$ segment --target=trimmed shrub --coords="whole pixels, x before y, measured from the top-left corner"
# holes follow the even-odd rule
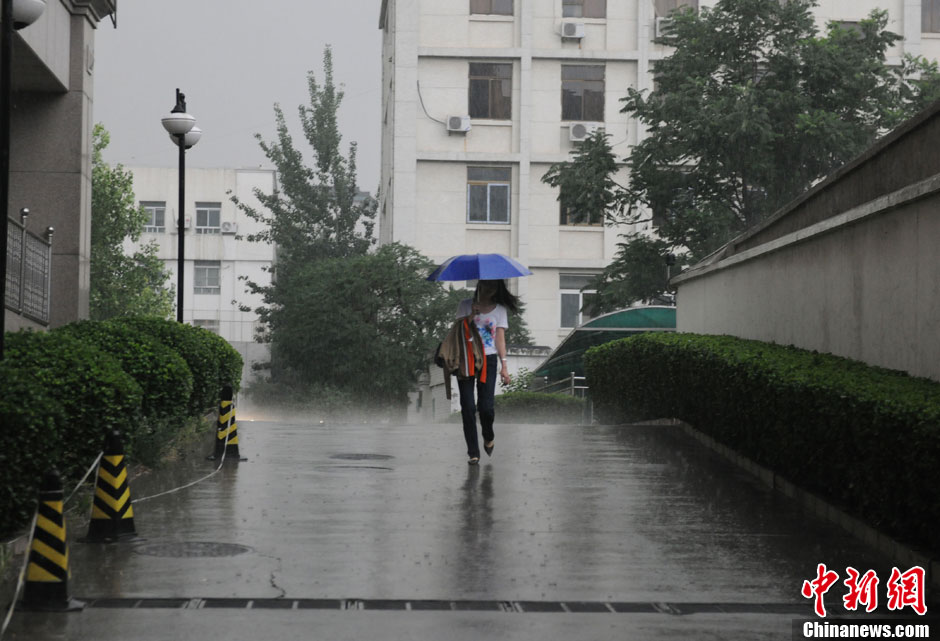
[[[213,332],[200,328],[194,328],[199,332],[201,339],[207,343],[214,353],[219,365],[218,371],[219,375],[217,386],[220,391],[227,384],[232,386],[235,392],[239,391],[243,366],[243,359],[237,350],[226,340]]]
[[[186,362],[193,376],[193,390],[187,411],[194,416],[216,408],[221,390],[219,383],[222,378],[219,359],[214,342],[205,335],[213,333],[189,325],[154,317],[130,317],[116,319],[112,322],[126,325],[151,336],[166,346],[176,350]]]
[[[185,417],[193,389],[193,376],[185,360],[174,350],[166,346],[151,336],[129,325],[106,321],[81,321],[56,329],[52,333],[67,333],[93,345],[115,357],[121,364],[123,369],[140,385],[143,394],[142,409],[144,417],[151,419],[177,421]],[[135,430],[124,430],[129,433]]]
[[[502,422],[535,423],[580,424],[582,420],[584,405],[584,400],[564,394],[531,392],[520,391],[500,394],[495,397],[496,419]]]
[[[940,532],[932,524],[940,522],[940,383],[826,354],[733,337],[684,334],[645,334],[591,348],[585,355],[586,372],[598,415],[612,423],[664,417],[681,419],[764,466],[836,504],[892,536],[936,551],[940,550]]]
[[[29,521],[36,504],[38,488],[44,474],[57,463],[63,444],[57,433],[57,425],[64,424],[62,410],[57,400],[49,396],[41,386],[36,385],[31,373],[27,369],[14,366],[9,359],[0,362],[0,415],[3,419],[4,446],[0,450],[0,536],[5,534]]]
[[[25,380],[46,406],[39,410],[47,410],[52,418],[51,422],[37,416],[37,408],[22,407],[18,411],[18,424],[25,449],[13,453],[18,460],[34,457],[46,464],[53,461],[64,479],[79,479],[100,451],[106,432],[116,429],[123,430],[139,421],[142,395],[139,385],[122,370],[118,361],[108,354],[65,333],[20,331],[6,334],[4,367],[10,369],[6,375],[22,391]],[[35,430],[39,430],[48,442],[43,444],[35,444]],[[4,388],[3,398],[15,403],[17,399]]]

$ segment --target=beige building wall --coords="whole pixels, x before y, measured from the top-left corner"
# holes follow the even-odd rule
[[[534,275],[512,283],[527,305],[527,321],[537,344],[555,347],[571,330],[561,326],[561,274],[597,275],[615,256],[618,237],[632,229],[560,225],[557,193],[539,180],[553,163],[566,160],[578,143],[569,140],[571,123],[561,119],[561,68],[563,64],[601,64],[605,70],[604,126],[620,158],[645,135],[641,127],[619,111],[628,88],[651,89],[651,64],[669,52],[652,42],[656,28],[656,4],[651,0],[607,0],[606,18],[562,19],[562,0],[515,0],[513,16],[469,14],[470,0],[383,0],[378,25],[383,31],[383,114],[382,193],[380,197],[380,243],[397,241],[412,245],[437,263],[459,253],[496,252],[509,254],[530,267]],[[822,0],[815,11],[819,22],[860,20],[878,6],[889,11],[889,28],[906,38],[888,53],[894,63],[906,52],[940,58],[940,34],[921,33],[921,0]],[[512,64],[512,117],[508,120],[472,119],[469,133],[449,133],[443,123],[448,117],[468,114],[469,62],[499,62]],[[510,224],[482,224],[467,222],[467,166],[511,167]],[[584,37],[576,39],[560,37],[561,24],[569,19],[582,24]],[[617,178],[622,184],[628,179],[625,170]],[[702,6],[714,5],[714,0],[702,0]]]
[[[275,170],[255,169],[204,169],[188,168],[185,177],[185,216],[188,220],[184,246],[185,254],[183,320],[187,323],[205,327],[219,334],[241,353],[245,363],[242,380],[243,385],[255,376],[252,364],[270,360],[269,345],[255,342],[259,321],[254,309],[262,304],[262,296],[248,292],[245,278],[264,286],[271,280],[268,270],[275,260],[275,249],[269,244],[248,241],[248,236],[264,231],[265,225],[246,216],[230,201],[230,194],[256,209],[262,208],[253,191],[258,188],[264,193],[273,193],[278,189]],[[137,243],[125,242],[125,250],[129,253],[141,246],[153,242],[159,246],[158,257],[163,259],[171,277],[167,284],[175,289],[178,282],[178,170],[173,168],[127,167],[133,176],[135,197],[139,203],[164,203],[165,213],[163,229],[145,232]],[[210,261],[218,264],[219,289],[218,293],[196,293],[195,261]],[[219,233],[197,233],[196,203],[215,203],[219,205]],[[252,311],[242,311],[241,306],[246,306]]]

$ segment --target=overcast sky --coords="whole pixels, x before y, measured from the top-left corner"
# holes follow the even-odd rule
[[[173,108],[177,86],[186,96],[187,108],[204,132],[201,141],[187,153],[187,167],[271,167],[253,136],[258,132],[267,140],[274,139],[274,104],[278,102],[286,113],[296,143],[303,140],[296,113],[299,104],[308,104],[307,72],[313,70],[322,83],[322,56],[325,45],[333,45],[334,82],[344,84],[345,98],[338,117],[345,149],[352,140],[358,142],[358,172],[360,187],[374,192],[379,182],[381,90],[381,34],[378,23],[381,0],[345,0],[337,3],[318,0],[121,0],[118,4],[117,29],[106,19],[96,31],[94,105],[93,117],[110,131],[111,143],[104,155],[106,162],[135,166],[177,167],[178,155],[159,120]]]

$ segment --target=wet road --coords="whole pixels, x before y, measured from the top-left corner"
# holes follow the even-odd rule
[[[886,579],[892,563],[771,492],[672,426],[592,426],[498,425],[495,455],[474,468],[467,465],[460,425],[322,425],[316,422],[251,420],[239,414],[240,453],[248,459],[185,491],[135,505],[136,540],[113,545],[72,544],[71,595],[91,602],[82,613],[46,615],[17,613],[6,638],[14,639],[332,639],[679,639],[790,639],[791,619],[812,617],[811,602],[799,596],[803,580],[814,578],[817,562],[833,568],[873,568]],[[169,487],[209,472],[214,464],[196,459],[159,483]],[[135,500],[159,489],[153,481],[130,486]],[[842,599],[835,589],[826,599],[831,609]]]

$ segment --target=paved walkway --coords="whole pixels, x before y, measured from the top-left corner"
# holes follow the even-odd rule
[[[238,415],[241,454],[249,459],[186,491],[135,505],[138,540],[112,545],[72,544],[72,595],[90,602],[82,613],[46,615],[16,613],[7,639],[151,640],[164,639],[384,639],[540,639],[791,639],[791,620],[812,617],[812,603],[799,595],[803,580],[814,578],[817,562],[844,572],[845,565],[875,570],[886,580],[892,564],[841,532],[804,514],[793,503],[765,489],[673,427],[498,425],[495,454],[476,467],[467,467],[460,425],[321,424],[303,419],[268,421]],[[135,499],[211,471],[213,464],[194,456],[175,473],[130,486]],[[834,610],[844,590],[832,589],[826,603]]]

